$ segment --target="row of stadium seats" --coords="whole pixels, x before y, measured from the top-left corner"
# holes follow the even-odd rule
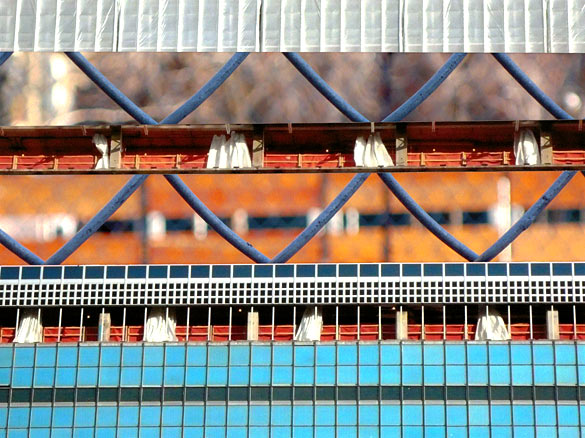
[[[338,335],[335,325],[324,325],[321,334],[321,341],[373,341],[378,340],[381,333],[381,340],[396,339],[396,327],[392,324],[379,326],[375,324],[362,324],[358,325],[340,325]],[[247,326],[212,325],[208,330],[208,326],[176,326],[176,334],[178,341],[186,341],[188,336],[188,341],[207,341],[218,342],[247,340]],[[451,340],[474,340],[476,324],[467,324],[467,339],[464,324],[424,324],[424,330],[421,324],[408,324],[409,340],[426,340],[430,341]],[[74,327],[44,327],[43,343],[65,342],[89,342],[98,340],[98,327]],[[292,341],[294,337],[294,327],[290,325],[260,325],[258,341]],[[531,334],[530,323],[517,323],[511,325],[511,340],[539,340],[546,339],[546,326],[541,324],[533,324]],[[142,342],[144,334],[144,325],[135,326],[112,326],[110,330],[110,342]],[[559,324],[560,340],[585,339],[585,324]],[[0,332],[0,343],[10,343],[14,340],[15,327],[1,327]]]

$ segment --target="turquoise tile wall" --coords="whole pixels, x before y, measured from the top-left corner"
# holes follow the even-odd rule
[[[311,344],[292,343],[170,344],[116,344],[4,345],[0,347],[0,436],[17,437],[207,437],[269,437],[274,438],[393,437],[578,437],[583,432],[581,399],[585,396],[585,344],[572,342],[428,343],[340,343]]]

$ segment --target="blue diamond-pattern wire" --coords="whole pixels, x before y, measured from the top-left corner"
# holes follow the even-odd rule
[[[347,202],[371,174],[363,173],[355,176],[313,222],[306,227],[292,242],[271,259],[243,239],[222,222],[191,190],[178,175],[165,175],[166,180],[207,224],[238,250],[257,263],[286,263],[316,235]],[[575,175],[577,171],[564,171],[549,188],[506,233],[481,254],[477,254],[453,236],[431,217],[402,187],[390,172],[377,173],[380,179],[416,219],[447,246],[469,261],[490,261],[515,240],[522,232],[526,230]],[[114,85],[80,53],[70,52],[66,54],[97,86],[134,119],[143,124],[177,124],[194,111],[223,84],[246,58],[249,53],[235,53],[203,87],[170,115],[158,122],[140,108]],[[149,175],[134,175],[126,184],[77,234],[45,261],[0,229],[0,243],[28,264],[60,265],[101,227],[111,216],[144,182]],[[451,55],[446,62],[416,93],[381,121],[394,122],[402,120],[431,95],[462,62],[466,54],[458,53]],[[296,53],[283,54],[311,84],[331,103],[351,121],[362,122],[370,121],[348,103]],[[524,89],[555,117],[561,119],[573,118],[543,92],[506,54],[493,54],[496,59]],[[0,66],[10,58],[11,52],[0,53]]]

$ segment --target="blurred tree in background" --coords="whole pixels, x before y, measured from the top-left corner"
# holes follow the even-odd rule
[[[318,120],[322,122],[347,121],[344,117],[320,95],[280,53],[253,53],[201,107],[186,119],[183,123],[241,123],[306,122]],[[17,53],[1,69],[8,78],[4,87],[5,102],[11,102],[7,124],[71,124],[89,121],[115,123],[131,121],[126,115],[62,54]],[[345,98],[368,118],[378,121],[414,93],[448,58],[447,54],[316,53],[303,55],[313,68]],[[160,120],[198,90],[232,55],[222,53],[94,53],[86,56],[125,93],[152,116]],[[456,120],[539,119],[550,118],[549,114],[528,95],[489,54],[472,54],[427,101],[409,116],[409,120]],[[514,59],[540,87],[576,117],[585,116],[583,105],[583,55],[513,55]]]

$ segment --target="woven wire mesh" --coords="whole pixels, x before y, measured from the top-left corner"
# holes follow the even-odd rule
[[[336,261],[359,260],[379,260],[383,258],[394,258],[404,260],[443,260],[458,259],[462,256],[470,260],[476,260],[483,250],[498,238],[498,234],[491,226],[481,230],[483,211],[477,211],[472,208],[449,212],[433,210],[434,205],[423,200],[442,196],[431,188],[436,186],[433,177],[442,184],[447,179],[443,176],[416,176],[421,181],[425,178],[430,181],[420,184],[420,187],[427,187],[427,193],[416,189],[419,185],[408,187],[408,178],[399,178],[405,185],[406,191],[413,194],[413,198],[422,203],[420,208],[412,200],[399,196],[400,202],[390,195],[385,186],[374,176],[370,176],[364,186],[360,187],[368,175],[359,175],[350,180],[348,176],[314,176],[304,179],[304,183],[309,186],[318,186],[318,190],[309,190],[314,199],[309,202],[302,202],[302,188],[293,187],[295,203],[288,203],[290,192],[280,192],[280,196],[269,189],[283,184],[278,176],[266,177],[233,177],[249,179],[254,190],[237,190],[229,193],[229,202],[217,202],[210,206],[211,210],[217,214],[220,220],[237,229],[237,218],[234,217],[239,207],[246,207],[248,216],[254,210],[253,203],[259,198],[264,203],[296,205],[295,211],[290,212],[288,219],[296,224],[288,229],[266,233],[259,239],[254,239],[254,230],[245,230],[258,247],[258,251],[247,253],[257,262],[275,261],[284,262],[297,254],[297,259],[305,261],[323,259]],[[143,213],[154,208],[144,208],[144,193],[160,192],[158,196],[151,199],[170,199],[177,196],[170,186],[157,177],[158,181],[151,177],[139,188],[143,182],[142,177],[134,177],[132,191],[138,189],[137,194],[126,193],[128,199],[117,212],[113,207],[93,220],[93,226],[84,228],[75,236],[63,233],[45,245],[37,245],[32,251],[42,253],[42,258],[33,256],[8,235],[3,234],[3,242],[15,255],[30,263],[60,263],[64,261],[86,263],[95,260],[95,253],[107,253],[109,262],[134,263],[142,261],[157,262],[166,262],[178,260],[186,239],[184,234],[177,233],[172,240],[166,240],[164,246],[153,242],[145,248],[143,244],[147,218]],[[363,69],[364,75],[349,87],[352,102],[362,102],[356,99],[361,96],[365,102],[364,109],[368,117],[362,116],[341,98],[333,90],[326,82],[320,82],[318,77],[298,55],[288,54],[288,59],[293,62],[310,81],[311,85],[291,68],[287,73],[284,83],[283,92],[292,86],[304,88],[316,85],[341,111],[338,116],[333,107],[324,112],[326,121],[338,121],[347,120],[343,114],[351,120],[367,120],[371,118],[381,119],[389,113],[393,108],[389,108],[382,114],[379,107],[371,104],[375,97],[389,93],[399,94],[402,100],[414,95],[414,100],[410,99],[398,110],[406,110],[392,113],[390,120],[398,120],[420,106],[427,97],[431,96],[427,103],[422,104],[423,110],[425,105],[438,104],[437,99],[449,93],[448,86],[437,88],[453,69],[457,75],[464,69],[467,76],[474,77],[467,71],[478,66],[465,63],[458,67],[464,55],[456,55],[441,68],[440,64],[436,65],[438,72],[430,78],[431,86],[420,90],[408,89],[408,83],[417,83],[411,76],[409,81],[405,79],[404,87],[371,90],[365,85],[372,70],[371,66]],[[213,92],[218,87],[236,87],[248,89],[252,95],[258,87],[250,83],[245,71],[246,62],[239,66],[246,54],[237,54],[221,68],[221,61],[225,61],[225,55],[218,56],[210,66],[207,78],[192,79],[183,69],[165,81],[148,79],[141,89],[127,90],[133,97],[139,106],[146,104],[145,109],[154,115],[157,120],[161,120],[176,107],[176,103],[164,98],[166,84],[174,84],[181,81],[192,83],[192,89],[203,85],[203,93],[197,93],[192,101],[202,104],[200,108],[194,104],[181,113],[187,118],[172,117],[164,122],[197,122],[215,117],[225,120],[226,114],[207,111],[204,103],[207,98],[213,99]],[[551,199],[555,197],[575,174],[571,172],[564,172],[556,183],[553,183],[553,190],[543,199],[538,199],[537,195],[545,191],[544,180],[551,180],[551,175],[547,174],[535,177],[528,193],[521,194],[518,204],[530,213],[515,225],[515,231],[504,237],[492,251],[484,255],[483,259],[491,259],[496,256],[511,242],[522,235],[515,245],[515,257],[524,258],[521,254],[531,255],[530,233],[519,234],[539,217],[542,222],[541,212]],[[82,82],[84,73],[102,85],[107,95],[131,113],[133,117],[142,123],[156,123],[153,119],[124,96],[97,71],[93,71],[91,66],[80,54],[68,54],[81,68],[77,79]],[[223,241],[222,237],[214,234],[206,244],[197,246],[207,250],[196,252],[190,252],[191,260],[223,262],[232,261],[243,261],[237,250]],[[60,124],[81,123],[88,119],[126,121],[131,118],[120,110],[115,109],[100,113],[91,113],[91,108],[95,101],[83,98],[83,89],[79,100],[82,107],[86,108],[84,113],[70,113],[69,118],[52,121]],[[435,235],[442,236],[443,241],[456,248],[459,255],[452,251],[439,240],[432,246],[419,250],[418,240],[429,233],[423,228],[411,228],[392,233],[387,230],[392,227],[397,230],[408,210],[415,213]],[[352,242],[352,238],[342,239],[331,239],[337,231],[335,223],[339,224],[340,215],[335,213],[342,208],[345,213],[341,219],[346,226],[349,220],[347,213],[356,205],[362,213],[359,220],[365,237]],[[516,78],[522,86],[527,87],[548,110],[558,117],[565,118],[570,116],[544,95],[538,95],[534,89],[530,90],[530,80],[521,72],[515,71]],[[64,190],[63,198],[74,198],[81,203],[107,204],[107,198],[114,194],[100,191],[97,197],[82,189],[83,197],[66,194],[66,187],[70,186],[66,176],[59,185]],[[130,227],[134,231],[138,231],[129,247],[135,246],[135,251],[129,251],[128,243],[118,241],[114,232],[106,237],[104,233],[99,240],[86,240],[97,231],[103,231],[104,227],[111,227],[110,231],[124,231],[125,227]],[[274,98],[256,101],[251,95],[250,100],[269,107],[269,111],[264,108],[263,114],[273,114],[276,120],[287,112],[287,99]],[[213,191],[213,177],[190,177],[185,179],[190,187],[197,185],[199,193],[207,187]],[[288,239],[294,241],[287,252],[276,260],[262,254],[275,255],[280,248],[274,248],[273,242]],[[253,55],[267,60],[265,68],[280,69],[286,61],[285,57],[274,55],[264,58],[267,55]],[[234,101],[227,99],[224,103],[225,108],[236,106],[249,113],[238,116],[253,119],[258,111],[258,106],[235,105]],[[188,218],[190,210],[188,205],[178,199],[169,205],[175,206],[174,217]],[[580,258],[574,252],[566,250],[566,245],[561,244],[559,249],[552,253],[555,259],[571,259]],[[314,107],[308,113],[323,111],[325,100],[305,99],[306,105]],[[450,226],[457,224],[465,220],[474,222],[479,228],[462,231]],[[518,107],[519,117],[542,117],[542,111],[532,105],[525,115]],[[582,214],[572,212],[575,208],[563,208],[561,200],[552,215],[561,215]],[[128,64],[121,64],[108,70],[108,75],[123,76]],[[395,193],[401,190],[399,183],[386,173],[384,177]],[[316,204],[321,206],[322,216],[315,219],[316,213],[312,215],[305,209]],[[156,106],[148,105],[147,95],[152,92],[161,96]],[[222,232],[233,244],[238,239],[234,233],[224,226]],[[520,87],[513,87],[504,98],[513,100],[519,93]],[[456,107],[445,109],[445,119],[457,117]],[[384,72],[386,58],[381,55],[376,60],[379,70]],[[328,76],[329,80],[340,88],[343,82],[333,74]],[[473,177],[473,184],[479,183],[483,190],[486,184],[496,185],[494,181],[477,181],[477,177]],[[50,257],[65,241],[69,241],[68,246],[55,257]],[[311,232],[304,231],[299,239],[295,237],[302,226],[310,226]],[[499,55],[502,63],[508,62],[508,69],[513,68],[513,63],[504,55]],[[129,253],[135,254],[132,259],[122,257],[112,259],[111,254],[125,255]],[[327,227],[328,233],[317,234],[320,229],[325,228],[333,216],[335,222]],[[95,177],[87,177],[86,182],[87,187],[95,186]],[[374,204],[385,207],[369,213],[367,207]],[[469,240],[473,234],[473,248],[469,249],[462,244]],[[501,97],[494,104],[494,116],[498,116],[497,107],[503,102]],[[19,184],[16,177],[4,177],[17,185],[22,188],[25,184]],[[414,74],[431,76],[433,72],[415,70]],[[77,216],[82,223],[92,222],[91,217]],[[116,179],[115,185],[119,186],[123,184],[124,177],[111,177]],[[248,250],[252,248],[240,240],[240,249]],[[357,189],[357,193],[365,192],[364,196],[348,196]],[[446,235],[442,226],[447,227],[455,236]],[[195,227],[191,223],[191,229],[186,225],[184,232],[193,232]],[[467,93],[472,93],[474,85],[472,81],[468,86]],[[253,220],[263,222],[267,219],[256,215]],[[427,219],[423,218],[424,210],[432,212]],[[567,197],[575,197],[578,192],[573,189]],[[379,227],[367,228],[368,220]],[[327,66],[320,65],[320,71],[327,73]],[[168,177],[174,179],[175,184],[181,184],[179,177]],[[529,209],[533,201],[540,201],[532,210]],[[237,76],[230,81],[222,82],[231,75]],[[161,70],[159,74],[166,78],[168,72]],[[132,66],[136,71],[140,70],[141,64]],[[318,57],[313,57],[310,61],[318,63]],[[243,185],[234,180],[234,187]],[[467,116],[474,119],[474,113],[470,112]],[[335,202],[337,193],[341,193],[341,197]],[[469,219],[475,213],[481,217]],[[219,74],[213,75],[213,70],[220,70]],[[210,196],[205,202],[213,204]],[[176,227],[180,230],[180,224],[169,224]],[[248,220],[248,228],[254,223]],[[23,191],[18,190],[22,200]],[[482,238],[477,240],[477,234],[481,234]],[[112,251],[103,251],[111,246]],[[77,190],[80,179],[76,179]],[[185,187],[187,194],[193,194]],[[158,65],[165,65],[165,63],[152,63]],[[454,186],[462,183],[460,179]],[[415,222],[410,218],[408,224]],[[29,104],[20,102],[20,106]],[[212,214],[211,219],[218,217]],[[198,119],[199,113],[204,114]],[[209,79],[206,85],[204,79]],[[200,203],[199,208],[205,207]]]

